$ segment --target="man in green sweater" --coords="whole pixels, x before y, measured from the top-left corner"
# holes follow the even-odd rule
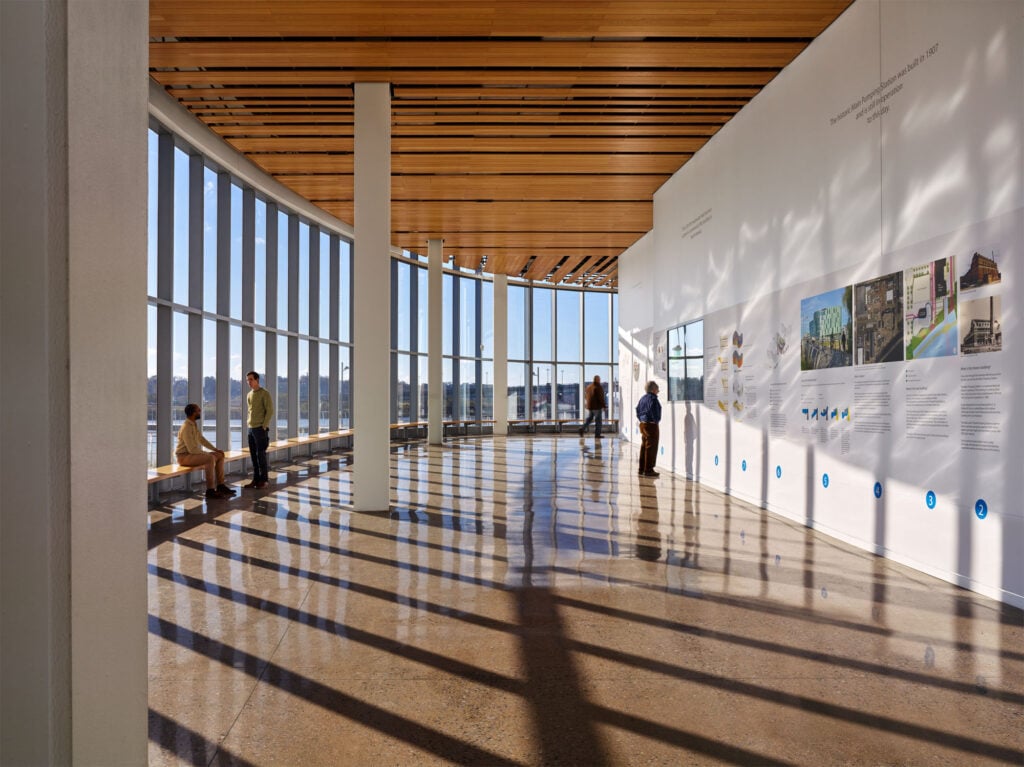
[[[245,487],[259,489],[265,487],[269,479],[268,474],[267,451],[269,444],[269,429],[274,413],[274,406],[269,392],[260,386],[259,373],[250,370],[246,377],[251,390],[247,396],[248,420],[248,440],[250,455],[253,466],[253,480]]]

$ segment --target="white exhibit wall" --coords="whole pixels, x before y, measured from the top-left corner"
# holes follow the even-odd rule
[[[679,324],[704,319],[704,402],[665,402],[660,465],[879,554],[1015,605],[1024,605],[1024,527],[1020,381],[1024,370],[1016,307],[1021,294],[1015,267],[1024,243],[1024,14],[1017,0],[859,1],[852,6],[655,194],[654,229],[620,259],[620,356],[626,417],[648,373],[668,392],[665,333]],[[636,424],[624,419],[623,431],[636,441]]]

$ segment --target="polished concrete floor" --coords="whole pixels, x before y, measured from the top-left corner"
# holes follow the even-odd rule
[[[277,765],[947,765],[1024,764],[1024,619],[1021,612],[868,554],[668,473],[655,480],[636,477],[636,449],[617,439],[537,437],[465,439],[437,447],[411,443],[392,452],[393,508],[377,513],[353,513],[347,454],[322,455],[273,466],[271,486],[223,502],[170,494],[150,512],[149,625],[150,764]]]

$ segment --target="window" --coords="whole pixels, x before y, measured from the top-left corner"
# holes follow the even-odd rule
[[[668,400],[673,401],[686,401],[703,400],[704,359],[703,342],[703,319],[692,322],[668,330]]]

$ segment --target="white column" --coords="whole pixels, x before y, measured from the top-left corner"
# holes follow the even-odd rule
[[[443,283],[442,276],[443,254],[443,239],[429,239],[428,244],[428,393],[428,444],[442,445],[443,437],[443,334],[442,322],[443,314]]]
[[[391,114],[390,87],[388,83],[355,83],[354,164],[355,239],[354,246],[353,334],[354,354],[352,373],[354,433],[353,446],[353,508],[360,511],[389,509],[390,500],[390,373],[390,176]]]
[[[0,2],[0,327],[1,433],[7,437],[0,445],[0,679],[0,764],[133,765],[147,762],[147,636],[145,434],[146,328],[148,3],[144,0],[96,0],[87,3],[43,0],[36,2]]]
[[[494,399],[493,411],[495,421],[493,434],[498,435],[508,435],[508,415],[507,392],[508,371],[507,348],[508,334],[507,330],[508,320],[508,276],[496,274],[493,281],[494,385],[493,393]]]

